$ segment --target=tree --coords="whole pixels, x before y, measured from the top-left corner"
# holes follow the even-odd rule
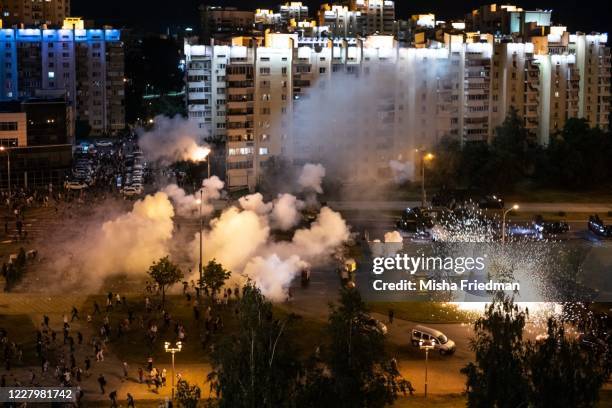
[[[176,392],[176,397],[181,406],[185,408],[196,408],[201,396],[201,392],[200,388],[196,385],[191,386],[186,380],[180,380],[177,384]]]
[[[612,138],[609,132],[605,133],[597,128],[590,128],[588,121],[584,119],[571,118],[567,120],[562,130],[551,136],[549,145],[538,169],[538,175],[541,182],[557,187],[580,189],[595,187],[608,182],[612,172],[609,159],[612,154]]]
[[[527,313],[519,309],[511,299],[498,295],[494,301],[487,308],[483,317],[479,318],[474,325],[475,336],[471,341],[471,347],[475,354],[475,363],[470,363],[461,370],[467,377],[467,384],[468,407],[473,408],[496,407],[501,408],[514,408],[520,406],[526,406],[529,387],[525,372],[525,363],[526,349],[523,340],[523,333]]]
[[[168,256],[161,258],[158,262],[154,262],[149,269],[148,273],[153,280],[158,284],[162,293],[162,308],[165,304],[165,293],[166,289],[182,280],[184,275],[178,266],[170,261]]]
[[[356,289],[342,289],[340,295],[340,306],[331,306],[328,330],[331,338],[331,342],[326,364],[331,372],[331,388],[334,392],[330,395],[324,395],[320,405],[329,405],[333,400],[333,406],[350,407],[362,406],[373,407],[382,407],[393,403],[400,392],[406,393],[410,387],[409,383],[401,377],[394,361],[386,356],[384,344],[384,335],[368,323],[370,319],[364,302]]]
[[[532,173],[535,159],[535,140],[525,127],[522,118],[518,115],[518,111],[512,108],[503,123],[495,131],[495,135],[490,146],[491,154],[485,171],[491,178],[490,186],[498,191],[502,191],[511,189],[526,176]]]
[[[583,350],[576,341],[567,337],[562,323],[551,317],[548,322],[548,335],[546,339],[532,346],[529,355],[530,376],[531,380],[530,405],[537,408],[554,407],[591,407],[596,405],[600,390],[608,375],[605,365],[603,364],[605,353],[600,354],[597,349],[593,350]]]
[[[458,140],[448,137],[444,137],[440,141],[434,148],[434,154],[436,158],[435,165],[431,167],[429,180],[431,180],[431,184],[445,188],[457,188],[460,181],[457,177],[461,170],[462,155],[461,146]]]
[[[219,406],[235,408],[246,407],[277,407],[290,406],[296,395],[299,364],[295,357],[296,353],[288,339],[287,332],[295,317],[291,315],[283,319],[276,319],[273,315],[272,306],[255,286],[249,284],[243,288],[243,294],[238,303],[238,317],[237,332],[231,336],[223,336],[215,340],[212,356],[213,370],[208,377],[212,389],[219,399]]]
[[[214,304],[215,295],[218,290],[224,285],[226,280],[231,276],[231,272],[224,269],[222,265],[218,263],[213,259],[204,267],[203,272],[203,283],[204,287],[208,290],[211,295]]]

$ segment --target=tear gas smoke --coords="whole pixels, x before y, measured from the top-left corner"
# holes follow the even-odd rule
[[[395,160],[391,160],[389,163],[389,166],[392,172],[395,183],[401,184],[409,181],[414,180],[414,164],[410,162],[403,162]]]
[[[115,218],[91,227],[84,226],[85,236],[80,236],[72,242],[64,243],[61,248],[49,248],[50,260],[48,264],[49,272],[45,271],[42,276],[57,277],[57,272],[61,271],[62,280],[58,286],[64,288],[72,284],[78,284],[80,290],[98,290],[107,277],[123,273],[129,275],[142,276],[153,262],[168,254],[173,232],[173,222],[174,210],[167,193],[159,192],[136,202],[130,212],[121,214]]]
[[[398,231],[391,231],[393,232],[389,232],[385,233],[384,238],[384,242],[387,243],[403,243],[403,239],[401,235]]]
[[[185,192],[186,191],[175,184],[170,184],[162,190],[169,196],[174,204],[178,215],[185,217],[199,216],[200,206],[200,190],[192,195]],[[212,176],[211,178],[204,180],[201,188],[202,194],[202,216],[208,216],[213,213],[214,208],[210,201],[221,198],[221,192],[224,186],[224,182],[220,180],[217,176]]]
[[[151,130],[147,131],[141,128],[137,132],[139,136],[139,144],[146,158],[151,161],[161,161],[167,164],[178,161],[185,161],[200,162],[205,160],[210,153],[210,148],[199,143],[203,137],[202,131],[194,121],[191,121],[178,115],[172,118],[160,115],[156,117],[154,126]]]
[[[248,263],[243,272],[244,276],[249,279],[273,302],[281,302],[285,300],[287,296],[288,289],[297,272],[308,266],[308,264],[300,259],[297,255],[292,256],[284,260],[274,254],[264,258],[259,256],[253,259]]]
[[[274,202],[272,211],[270,215],[272,226],[283,231],[289,230],[299,224],[301,217],[301,211],[304,207],[304,203],[291,194],[283,194],[278,196],[278,197]]]
[[[313,164],[309,163],[303,166],[301,173],[298,179],[298,183],[303,190],[308,191],[313,191],[319,194],[323,194],[322,183],[324,176],[325,178],[326,171],[324,167],[320,164]]]
[[[253,280],[266,296],[276,301],[285,299],[290,282],[309,264],[326,261],[340,245],[349,239],[349,227],[339,214],[326,207],[322,208],[317,218],[309,228],[297,229],[290,241],[275,242],[272,238],[270,232],[274,225],[285,226],[295,223],[300,201],[293,196],[287,194],[279,196],[270,210],[269,203],[265,203],[260,195],[254,194],[239,201],[242,208],[232,207],[224,211],[220,217],[211,222],[211,228],[204,236],[204,254],[206,262],[215,259],[233,272],[232,278],[235,283],[242,284],[247,279]],[[193,261],[197,262],[199,254],[199,237],[196,233],[192,246]]]
[[[239,203],[242,209],[254,212],[259,215],[265,215],[269,214],[273,207],[273,203],[265,203],[262,193],[256,193],[250,195],[244,196],[239,199]]]

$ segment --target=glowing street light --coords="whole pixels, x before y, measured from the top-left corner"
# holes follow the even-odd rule
[[[519,209],[519,205],[515,203],[512,207],[505,211],[504,211],[502,219],[502,244],[505,244],[506,234],[506,217],[508,213],[514,210],[518,210]]]
[[[427,161],[431,161],[435,159],[435,155],[431,153],[427,153],[423,150],[421,149],[417,149],[416,151],[421,153],[421,178],[422,184],[421,182],[422,198],[422,207],[425,207],[426,203],[425,177],[425,164]]]
[[[429,351],[434,349],[436,344],[436,340],[434,339],[430,339],[432,340],[420,340],[419,342],[419,346],[421,350],[425,350],[425,354],[426,358],[425,363],[425,380],[424,391],[425,397],[427,397],[428,379],[428,357]]]
[[[175,353],[180,352],[182,349],[182,344],[180,341],[176,343],[176,347],[170,347],[171,343],[169,342],[165,342],[164,347],[166,352],[167,352],[171,353],[172,357],[172,399],[174,399],[175,387]]]

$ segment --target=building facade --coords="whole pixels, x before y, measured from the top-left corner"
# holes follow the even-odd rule
[[[95,135],[114,134],[125,128],[124,85],[124,51],[119,30],[105,29],[1,29],[0,34],[0,46],[4,51],[0,56],[0,101],[34,98],[39,96],[52,97],[65,97],[75,113],[75,120],[85,123],[91,128],[91,133]]]
[[[1,19],[5,28],[16,26],[23,24],[27,27],[38,27],[44,24],[50,27],[62,28],[63,20],[70,16],[70,0],[0,0],[0,5]]]
[[[541,40],[527,43],[499,42],[488,36],[472,36],[468,43],[462,35],[446,35],[445,42],[426,48],[401,48],[392,36],[373,36],[363,39],[302,38],[295,34],[267,34],[263,46],[203,46],[191,47],[192,61],[201,58],[201,62],[191,66],[187,78],[189,86],[188,99],[190,117],[199,122],[206,132],[227,142],[227,180],[230,188],[255,188],[267,159],[276,156],[288,157],[297,164],[310,160],[331,161],[351,160],[359,177],[373,179],[389,173],[390,160],[411,160],[414,149],[433,145],[447,135],[463,143],[489,142],[512,108],[516,110],[534,139],[546,146],[550,133],[560,129],[568,118],[585,116],[593,126],[609,127],[609,113],[601,113],[609,107],[609,51],[602,36],[567,36],[567,46],[561,47],[552,35],[549,47],[543,49]],[[333,106],[330,116],[318,110],[321,106]],[[341,131],[342,136],[326,138],[322,135]],[[347,106],[347,113],[342,113],[340,106]],[[327,152],[334,152],[334,157],[326,157]]]

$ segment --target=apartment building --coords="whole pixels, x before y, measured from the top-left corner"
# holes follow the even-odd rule
[[[262,165],[271,157],[281,155],[290,158],[296,164],[317,160],[332,166],[350,161],[352,171],[347,177],[373,179],[389,174],[389,160],[414,160],[414,149],[433,145],[446,136],[454,137],[462,143],[491,142],[496,126],[501,125],[511,109],[516,109],[525,126],[540,144],[547,145],[551,132],[561,129],[568,118],[585,116],[592,125],[607,128],[609,124],[609,69],[610,59],[605,36],[569,35],[563,27],[556,27],[550,34],[531,38],[530,42],[512,42],[510,38],[497,39],[490,35],[445,34],[442,42],[430,42],[427,48],[400,47],[395,37],[377,35],[364,38],[305,37],[294,34],[267,33],[263,41],[255,46],[203,47],[201,52],[209,61],[223,61],[198,74],[199,86],[208,93],[198,97],[189,78],[189,100],[205,100],[210,105],[202,105],[202,122],[227,141],[227,180],[230,188],[254,188],[262,174]],[[213,70],[219,74],[221,65],[226,67],[225,82],[216,82]],[[189,104],[190,117],[196,107]]]
[[[393,34],[394,30],[395,16],[395,2],[390,0],[351,0],[352,10],[360,12],[362,17],[362,26],[363,28],[362,35],[365,36],[374,34],[389,35]]]
[[[350,10],[348,6],[331,4],[326,3],[321,5],[318,15],[319,25],[323,27],[328,27],[328,31],[329,35],[338,38],[345,38],[360,36],[363,31],[362,20],[362,15],[360,11],[356,11]]]
[[[75,119],[88,124],[91,128],[91,133],[95,135],[114,134],[125,128],[124,87],[124,51],[119,30],[107,29],[1,29],[0,34],[0,46],[4,51],[0,56],[0,101],[16,100],[40,97],[64,97],[75,112]]]
[[[216,42],[230,43],[232,36],[251,33],[254,27],[255,15],[254,11],[248,11],[240,10],[234,7],[223,7],[202,5],[200,8],[201,28],[201,38],[207,45]]]
[[[605,129],[609,129],[610,117],[610,95],[611,56],[610,49],[607,45],[607,34],[585,34],[570,35],[569,46],[570,52],[575,54],[577,67],[580,75],[579,98],[579,116],[588,119],[591,126],[598,126]]]
[[[292,19],[297,22],[308,20],[309,16],[309,8],[301,2],[288,2],[280,6],[279,11],[281,23],[285,25],[289,25]]]
[[[474,10],[465,16],[466,22],[466,28],[470,31],[478,31],[487,33],[504,35],[509,34],[531,35],[531,33],[539,31],[551,26],[552,10],[526,10],[514,5],[488,4]]]
[[[27,27],[38,27],[44,24],[50,27],[60,28],[66,18],[70,16],[70,0],[0,0],[0,6],[1,18],[4,28],[23,25]]]

